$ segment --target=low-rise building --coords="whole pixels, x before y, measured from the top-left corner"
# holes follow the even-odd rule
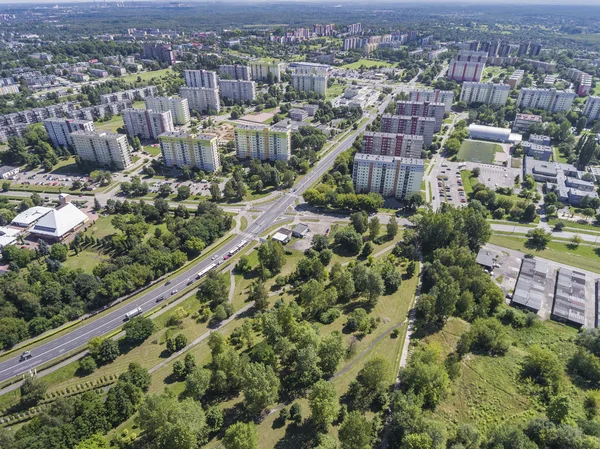
[[[98,166],[105,167],[114,168],[121,170],[125,169],[132,164],[130,148],[126,136],[121,134],[114,134],[103,132],[76,131],[70,134],[76,154],[84,161],[90,162]]]
[[[420,187],[424,172],[424,159],[399,158],[401,157],[357,153],[354,158],[353,171],[353,180],[355,191],[359,193],[366,193],[373,192],[378,193],[385,197],[394,197],[400,199],[407,199],[416,194],[420,194]]]
[[[171,111],[160,112],[149,109],[125,109],[122,113],[125,126],[128,136],[137,136],[143,139],[151,139],[156,140],[160,134],[167,132],[172,132],[175,130],[172,118]]]
[[[512,129],[515,132],[524,132],[528,131],[532,124],[542,124],[542,117],[538,115],[518,113],[515,118]]]
[[[521,143],[526,155],[538,160],[549,161],[552,156],[553,152],[551,147],[546,145],[534,143],[530,141]]]
[[[158,137],[164,162],[168,167],[195,167],[208,172],[214,172],[220,169],[221,165],[218,149],[218,140],[217,136],[204,134],[193,135],[182,132],[167,132],[162,134]]]
[[[29,208],[15,216],[15,218],[11,221],[11,225],[20,227],[24,228],[28,228],[52,210],[52,208],[43,206],[36,206]]]
[[[314,104],[307,104],[302,107],[302,109],[303,109],[307,112],[310,117],[313,117],[316,113],[316,112],[319,108],[319,106]]]
[[[290,127],[272,127],[261,125],[237,125],[234,130],[235,137],[236,153],[237,157],[241,159],[248,159],[246,158],[265,160],[289,160],[291,156],[291,131]]]
[[[562,267],[558,271],[556,282],[554,301],[552,312],[552,319],[564,322],[581,328],[585,324],[586,306],[586,277],[584,273]]]
[[[88,71],[89,74],[94,76],[98,78],[105,78],[109,76],[109,74],[106,70],[102,69],[100,69],[90,68]]]
[[[68,201],[66,196],[61,196],[61,203],[56,209],[52,209],[46,214],[38,220],[36,224],[31,228],[30,233],[35,236],[52,241],[61,241],[71,233],[81,227],[89,220],[88,216],[74,205]]]
[[[547,282],[548,270],[548,264],[538,259],[530,258],[523,258],[520,271],[512,298],[511,305],[526,309],[535,313],[541,309],[545,299],[545,294]]]
[[[529,137],[528,141],[533,144],[544,145],[549,146],[551,142],[551,138],[549,136],[543,135],[531,134]]]
[[[14,166],[4,165],[0,167],[0,179],[8,179],[14,176],[20,172],[20,167],[16,166]]]
[[[294,109],[290,109],[289,113],[290,117],[292,120],[301,122],[307,119],[309,115],[307,111],[303,109],[292,108]]]
[[[520,142],[522,138],[520,134],[513,134],[509,128],[503,128],[480,125],[475,124],[471,124],[468,129],[470,138],[475,139],[502,142],[512,142],[510,143]]]

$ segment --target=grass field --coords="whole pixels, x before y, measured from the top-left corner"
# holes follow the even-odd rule
[[[342,68],[356,70],[363,66],[366,68],[379,67],[381,66],[386,67],[392,67],[395,65],[385,61],[375,60],[363,59],[359,59],[358,61],[348,64],[341,66]]]
[[[494,162],[495,153],[498,151],[502,151],[502,147],[498,144],[487,142],[469,140],[465,140],[462,145],[457,155],[457,160],[462,161],[466,161],[490,164]]]
[[[342,94],[346,86],[345,84],[334,83],[331,87],[328,87],[326,95],[327,99],[332,99]]]
[[[589,246],[581,245],[577,248],[570,247],[569,242],[565,242],[551,241],[546,249],[541,251],[532,251],[525,247],[526,238],[509,235],[492,235],[488,243],[527,253],[533,252],[537,256],[593,272],[600,273],[600,251],[596,248]]]
[[[94,124],[97,130],[115,133],[122,127],[124,131],[124,123],[122,115],[114,115],[110,120],[101,122],[95,122]]]
[[[174,73],[170,67],[166,69],[161,69],[161,70],[136,73],[124,76],[118,79],[127,82],[137,82],[139,76],[142,81],[148,81],[153,78],[157,78],[165,76],[169,74]]]
[[[85,249],[87,250],[80,251],[76,256],[74,252],[70,251],[69,256],[63,265],[69,268],[74,269],[80,268],[87,273],[91,274],[94,267],[100,263],[108,260],[110,258],[108,256],[100,254],[97,251]]]

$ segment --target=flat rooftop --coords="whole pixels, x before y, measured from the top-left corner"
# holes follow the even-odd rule
[[[554,304],[552,314],[555,319],[563,321],[580,326],[585,325],[585,312],[586,306],[585,287],[586,283],[585,274],[580,272],[564,268],[562,268],[558,271],[555,291]]]
[[[540,260],[525,258],[522,262],[520,273],[515,288],[511,304],[529,309],[537,313],[542,306],[544,299],[547,281],[548,265]]]

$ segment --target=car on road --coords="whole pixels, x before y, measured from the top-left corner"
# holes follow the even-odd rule
[[[160,302],[164,300],[165,300],[165,296],[164,295],[156,298],[156,302]]]
[[[187,284],[187,285],[191,285],[194,281],[193,279],[188,279]]]
[[[24,351],[21,355],[20,357],[20,361],[23,361],[28,359],[32,357],[32,355],[30,351]]]
[[[164,284],[166,285],[170,285],[171,283],[171,281],[169,280]]]
[[[175,290],[171,291],[171,295],[173,295],[177,293],[179,291],[177,289],[173,289]]]
[[[223,260],[225,260],[229,259],[229,255],[225,255],[223,258]]]
[[[211,259],[211,260],[215,260],[218,256],[219,255],[214,255]]]

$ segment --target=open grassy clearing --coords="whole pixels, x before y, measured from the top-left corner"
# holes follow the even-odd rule
[[[471,140],[465,140],[462,144],[456,158],[459,161],[468,161],[489,164],[493,163],[496,151],[502,151],[502,147],[498,144],[487,142]]]
[[[69,256],[63,265],[69,268],[74,269],[79,268],[86,272],[90,274],[93,272],[93,268],[100,263],[104,262],[109,260],[109,256],[101,254],[91,249],[86,249],[76,254],[72,251],[69,251]]]
[[[541,251],[533,251],[525,247],[525,243],[527,240],[525,236],[492,235],[489,242],[493,244],[526,253],[532,253],[540,257],[562,263],[593,272],[600,273],[600,249],[591,246],[581,245],[577,248],[573,248],[567,241],[563,242],[551,241],[546,249]]]
[[[326,98],[328,99],[332,99],[337,97],[341,95],[346,87],[346,85],[344,84],[334,83],[333,85],[327,88]]]
[[[154,71],[149,71],[127,75],[119,78],[121,80],[126,82],[133,83],[138,82],[138,77],[143,81],[148,81],[154,78],[161,78],[167,75],[174,73],[171,68],[165,68],[167,69],[162,69]]]
[[[593,233],[600,233],[600,226],[594,224],[588,223],[582,223],[577,221],[567,220],[563,220],[559,218],[553,218],[548,221],[550,226],[554,226],[557,222],[562,221],[565,225],[565,230],[581,230],[585,230],[589,231]]]
[[[117,133],[119,129],[125,129],[125,127],[122,115],[114,115],[110,120],[94,122],[96,129],[101,132],[103,131],[113,133]]]

